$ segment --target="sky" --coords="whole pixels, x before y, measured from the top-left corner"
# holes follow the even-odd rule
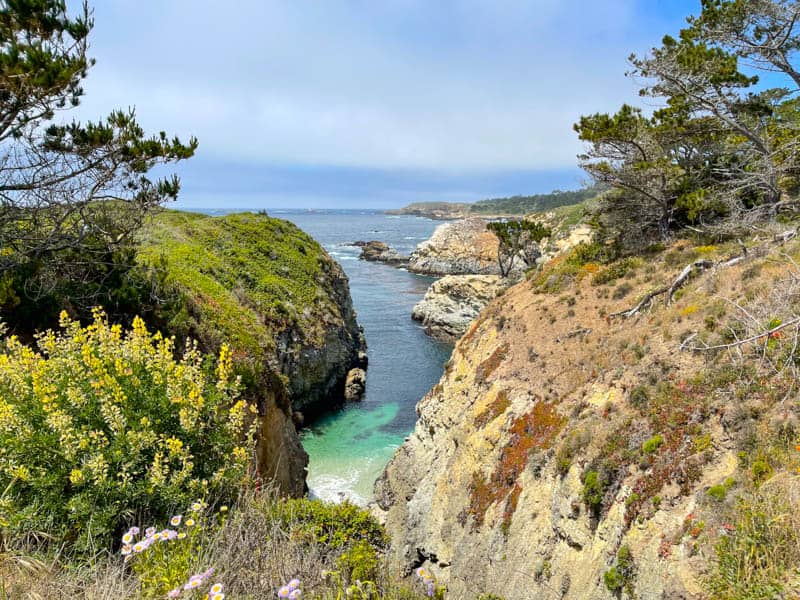
[[[133,107],[146,130],[199,138],[200,146],[194,158],[173,168],[183,181],[179,208],[389,208],[417,201],[473,201],[485,198],[579,188],[586,181],[575,160],[582,147],[571,127],[581,114],[615,110],[624,102],[639,102],[635,84],[624,76],[630,52],[643,52],[683,25],[686,16],[698,10],[699,0],[230,0],[93,0],[94,20],[90,53],[97,61],[85,83],[86,96],[77,116],[94,120],[117,108]]]

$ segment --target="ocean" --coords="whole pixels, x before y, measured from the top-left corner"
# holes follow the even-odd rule
[[[350,289],[359,324],[363,326],[368,346],[369,363],[365,396],[360,402],[348,404],[315,422],[301,432],[302,442],[310,457],[308,481],[311,495],[325,500],[338,501],[345,498],[362,505],[372,500],[374,483],[398,446],[412,430],[416,421],[415,405],[440,378],[451,351],[451,346],[432,340],[410,316],[412,308],[422,297],[433,279],[382,264],[359,261],[360,248],[346,245],[358,240],[381,240],[403,253],[409,253],[422,241],[428,239],[440,222],[412,216],[389,216],[377,211],[322,210],[313,212],[296,210],[268,210],[271,216],[292,221],[317,240],[344,269],[350,280]]]

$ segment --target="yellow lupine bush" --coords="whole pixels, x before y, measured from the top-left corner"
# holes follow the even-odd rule
[[[71,543],[79,551],[109,543],[135,519],[165,519],[173,509],[197,497],[232,497],[247,475],[253,445],[254,409],[238,397],[239,382],[233,377],[229,350],[223,345],[215,371],[209,370],[203,355],[190,343],[177,360],[173,340],[149,332],[141,319],[136,317],[129,332],[110,324],[100,309],[86,328],[62,315],[60,332],[48,331],[38,336],[36,350],[10,336],[0,343],[0,521],[10,536],[43,531],[59,542]]]

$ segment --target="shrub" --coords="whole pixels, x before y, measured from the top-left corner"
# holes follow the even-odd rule
[[[44,531],[55,543],[69,543],[79,552],[109,543],[135,515],[148,520],[166,519],[171,509],[198,497],[231,495],[245,477],[251,453],[247,424],[253,409],[237,398],[238,381],[231,380],[231,358],[225,346],[221,351],[215,377],[209,373],[196,346],[188,344],[181,359],[175,361],[173,341],[148,332],[142,320],[136,317],[130,332],[109,324],[102,311],[96,310],[93,323],[84,328],[62,313],[61,332],[48,331],[37,336],[39,353],[11,336],[0,347],[0,487],[5,491],[0,502],[0,514],[11,536]]]
[[[633,407],[641,410],[647,406],[650,401],[650,397],[647,385],[639,385],[631,390],[629,397],[629,402]]]
[[[614,291],[611,297],[616,300],[620,300],[624,298],[633,290],[633,286],[629,283],[626,282],[619,285]]]
[[[364,540],[359,540],[338,558],[337,565],[341,572],[351,581],[373,581],[378,577],[379,557],[375,548],[368,542]]]
[[[701,434],[693,438],[694,448],[696,452],[703,452],[711,448],[712,444],[712,438],[710,434]]]
[[[719,484],[710,487],[707,491],[707,494],[716,501],[720,501],[724,500],[727,494],[727,489],[723,484]]]
[[[763,456],[759,456],[753,463],[751,468],[754,482],[759,483],[763,482],[771,477],[773,470],[767,458]]]
[[[624,579],[616,566],[612,566],[609,570],[604,573],[604,582],[608,590],[614,593],[621,591],[625,582]]]
[[[595,274],[592,278],[591,282],[593,286],[603,285],[612,282],[629,275],[642,264],[641,259],[637,258],[629,257],[612,264]]]
[[[598,512],[602,505],[604,496],[604,487],[598,472],[594,470],[589,470],[584,477],[584,484],[582,492],[583,499],[587,506],[594,512]]]
[[[790,584],[800,564],[800,517],[796,508],[796,500],[800,487],[796,477],[783,475],[776,477],[763,485],[750,495],[740,498],[731,517],[726,534],[721,536],[716,546],[716,561],[707,581],[707,589],[711,597],[723,600],[736,600],[744,598],[771,598],[791,596],[784,587],[787,582],[793,592],[794,586]]]
[[[384,529],[369,512],[349,502],[335,504],[303,499],[290,499],[272,505],[274,519],[302,533],[315,542],[334,549],[343,548],[357,542],[364,541],[379,549],[385,549],[388,544],[388,537]]]
[[[664,441],[663,436],[658,434],[644,442],[642,448],[643,452],[647,454],[651,454],[657,451]]]
[[[631,551],[627,545],[622,545],[618,551],[616,565],[612,566],[604,575],[604,582],[608,590],[614,593],[620,593],[623,589],[631,595],[633,595],[633,578],[636,570]]]

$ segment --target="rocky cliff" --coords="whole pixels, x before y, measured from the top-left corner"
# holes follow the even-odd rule
[[[431,285],[422,301],[415,306],[411,317],[422,322],[428,334],[440,340],[452,343],[457,340],[488,303],[497,295],[522,277],[525,264],[519,257],[514,264],[509,277],[503,279],[498,275],[447,275]],[[492,269],[482,259],[481,253],[494,246],[485,236],[477,219],[474,224],[459,222],[448,224],[428,242],[423,243],[415,254],[414,263],[428,267],[434,263],[439,268],[462,272],[466,269],[478,267]],[[571,207],[560,211],[538,214],[527,217],[539,221],[552,229],[553,234],[542,247],[542,262],[546,262],[591,239],[591,230],[579,221],[581,213]],[[452,238],[458,239],[459,245],[452,245]],[[496,261],[496,249],[493,255]]]
[[[476,274],[499,275],[499,268],[497,259],[498,251],[498,241],[494,234],[486,229],[487,220],[478,218],[469,218],[438,226],[429,240],[422,242],[410,256],[408,268],[412,272],[430,275],[445,275]]]
[[[163,309],[149,319],[178,338],[195,338],[206,351],[215,352],[224,341],[229,344],[247,396],[258,403],[262,421],[259,449],[259,468],[262,476],[278,481],[281,492],[296,496],[304,493],[307,458],[294,428],[302,413],[320,412],[343,400],[348,370],[365,364],[365,345],[351,302],[347,277],[338,264],[311,238],[292,224],[260,214],[247,213],[216,217],[166,210],[145,231],[140,261],[158,283],[165,300]]]
[[[552,599],[789,597],[798,592],[800,521],[789,507],[800,498],[795,443],[798,432],[797,373],[788,364],[797,358],[797,312],[800,307],[798,268],[789,266],[800,257],[798,243],[761,256],[753,250],[745,257],[729,260],[736,248],[694,247],[684,244],[658,255],[601,266],[594,257],[602,249],[583,245],[551,262],[539,275],[514,287],[491,303],[460,340],[441,380],[418,405],[419,422],[376,484],[377,507],[391,534],[393,559],[406,570],[425,564],[457,599],[491,592],[507,600]],[[666,290],[686,264],[692,276],[685,287]],[[729,346],[733,352],[712,349],[754,337],[760,343]],[[794,323],[793,333],[775,337],[780,323]]]
[[[423,299],[413,308],[412,318],[421,322],[429,335],[440,340],[453,343],[462,335],[484,307],[508,286],[507,281],[498,275],[450,275],[439,279],[430,286]]]

